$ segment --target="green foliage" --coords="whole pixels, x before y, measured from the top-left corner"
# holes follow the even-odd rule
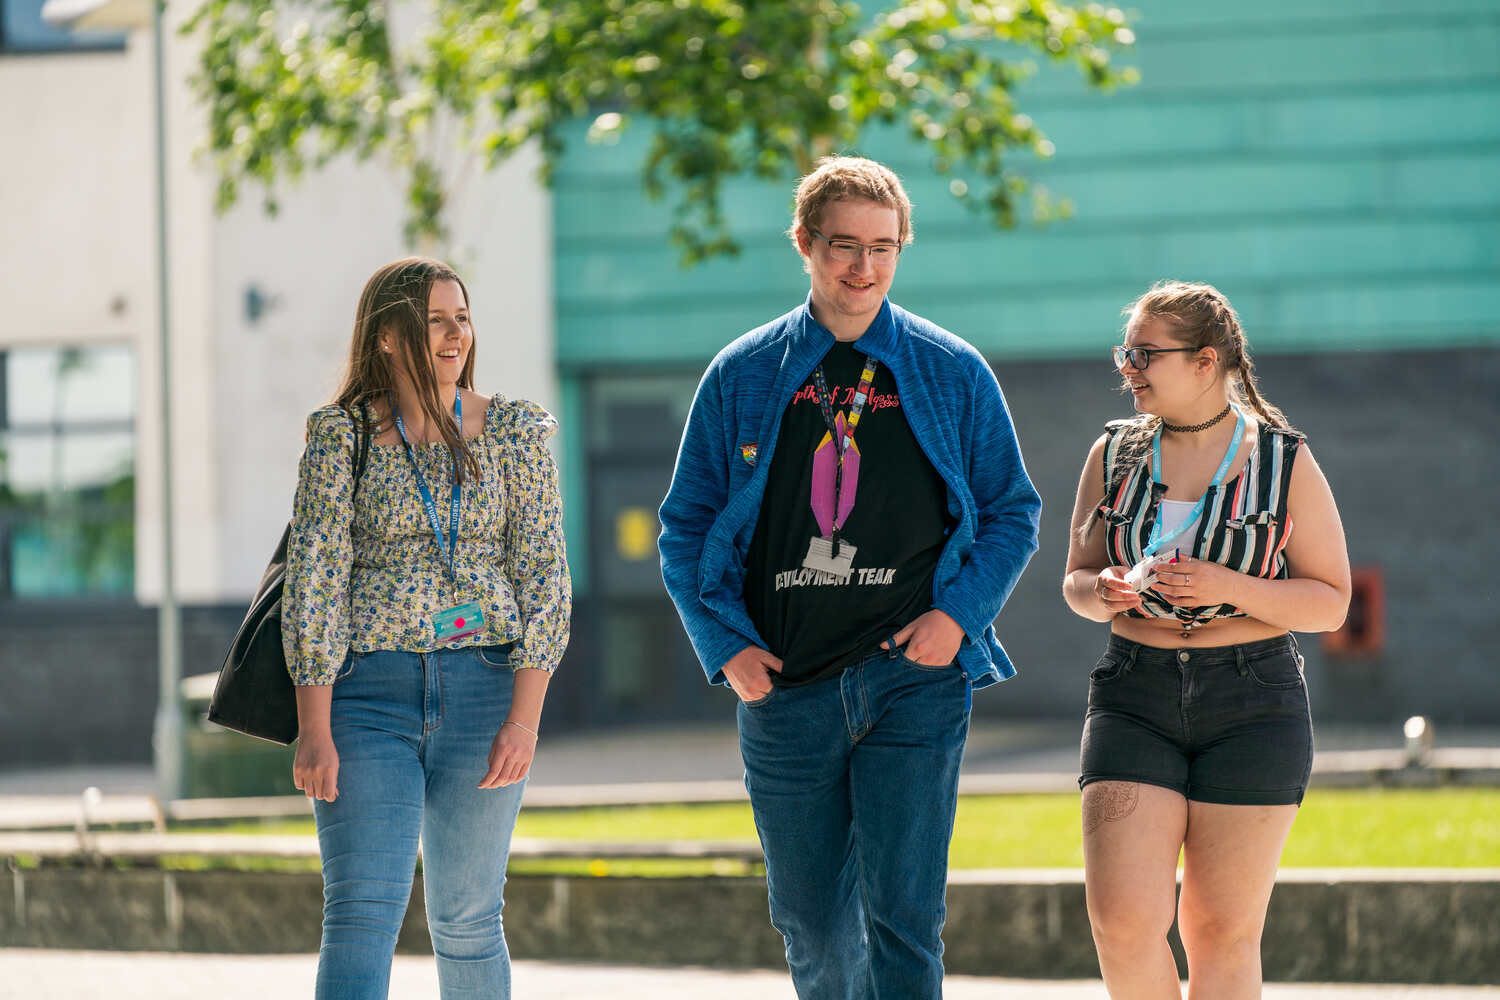
[[[543,181],[556,169],[568,123],[593,115],[590,141],[608,144],[635,117],[654,133],[641,170],[646,192],[673,199],[672,237],[687,264],[739,250],[720,209],[721,187],[734,176],[780,179],[810,170],[818,156],[850,148],[867,124],[899,125],[931,152],[936,171],[953,175],[952,192],[1001,225],[1013,225],[1028,183],[1007,168],[1007,155],[1022,149],[1047,158],[1053,146],[1013,101],[1013,87],[1031,71],[1031,57],[1077,67],[1089,85],[1103,89],[1134,80],[1134,71],[1117,69],[1111,55],[1134,40],[1121,10],[1096,4],[1074,6],[1050,0],[915,0],[866,19],[857,4],[838,0],[545,0],[433,0],[425,25],[401,44],[387,0],[209,0],[183,29],[205,39],[193,87],[210,112],[209,144],[219,176],[219,207],[232,205],[247,180],[263,187],[267,211],[276,211],[275,187],[346,152],[363,160],[380,153],[407,175],[408,239],[439,242],[446,236],[445,208],[468,159],[493,167],[532,141],[541,149]]]

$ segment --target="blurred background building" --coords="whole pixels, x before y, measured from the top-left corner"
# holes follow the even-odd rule
[[[1042,72],[1019,96],[1059,152],[1028,173],[1077,205],[1072,220],[1001,232],[955,203],[919,148],[895,134],[869,134],[860,149],[901,172],[914,201],[917,241],[903,257],[892,298],[972,341],[991,362],[1008,396],[1032,475],[1045,500],[1041,548],[997,625],[1021,673],[975,700],[981,716],[1078,721],[1104,629],[1073,617],[1059,597],[1068,520],[1082,460],[1105,420],[1130,412],[1108,359],[1126,303],[1160,277],[1211,281],[1227,293],[1244,318],[1266,393],[1306,434],[1339,499],[1359,586],[1344,633],[1303,638],[1316,719],[1385,722],[1420,713],[1440,722],[1500,724],[1496,683],[1497,428],[1500,424],[1500,7],[1492,0],[1147,1],[1134,5],[1141,84],[1103,98],[1060,74]],[[150,759],[160,558],[153,162],[149,33],[73,34],[43,24],[40,0],[0,1],[0,526],[0,763]],[[802,301],[807,281],[785,236],[793,182],[733,185],[725,205],[745,253],[684,272],[666,241],[667,211],[640,194],[638,133],[608,147],[588,146],[582,121],[550,191],[537,186],[528,156],[468,182],[447,253],[471,284],[481,391],[534,398],[556,412],[576,601],[574,639],[548,704],[549,727],[728,718],[726,696],[707,688],[659,580],[655,517],[698,375],[723,343]],[[280,215],[267,217],[252,199],[216,217],[212,176],[192,155],[204,126],[182,83],[195,43],[173,33],[167,55],[176,538],[186,674],[215,671],[289,511],[305,415],[333,394],[363,280],[402,252],[400,181],[373,166],[340,161],[282,193]]]

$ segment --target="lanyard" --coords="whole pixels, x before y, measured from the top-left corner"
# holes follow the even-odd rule
[[[827,385],[821,363],[816,367],[813,374],[819,404],[825,423],[838,451],[839,460],[836,468],[833,499],[834,522],[831,534],[833,555],[838,556],[840,527],[836,519],[841,497],[844,453],[853,445],[854,437],[879,364],[867,356],[861,376],[846,419],[846,431],[841,432],[833,411],[833,396]]]
[[[450,509],[449,529],[446,539],[443,533],[437,508],[406,433],[403,421],[392,400],[392,409],[396,426],[401,438],[415,477],[417,486],[450,578],[456,583],[454,564],[461,508],[461,489],[456,477],[452,487]],[[461,390],[455,394],[454,415],[461,433],[462,426]]]
[[[840,436],[833,410],[833,397],[827,385],[821,364],[816,367],[813,374],[818,400],[823,417],[830,434],[834,437],[841,459],[845,450],[851,445],[874,379],[879,363],[867,357],[847,418],[847,433]]]
[[[1166,544],[1179,536],[1191,525],[1201,517],[1208,498],[1222,482],[1239,446],[1246,423],[1244,413],[1236,407],[1237,422],[1227,450],[1207,490],[1199,499],[1182,523],[1182,528],[1166,539],[1161,538],[1162,523],[1159,507],[1147,545],[1143,551],[1145,557],[1155,556]],[[1159,425],[1152,440],[1152,476],[1154,482],[1161,482],[1161,455],[1160,442],[1162,429]]]

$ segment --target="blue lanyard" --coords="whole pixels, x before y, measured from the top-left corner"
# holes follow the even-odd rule
[[[1168,538],[1161,538],[1162,520],[1159,507],[1147,545],[1143,551],[1145,557],[1155,556],[1167,543],[1177,538],[1190,526],[1201,517],[1208,498],[1222,482],[1239,447],[1246,423],[1244,414],[1236,406],[1237,423],[1226,453],[1219,466],[1211,483],[1184,520],[1181,528]],[[1159,425],[1152,440],[1152,480],[1158,483],[1162,481],[1160,441],[1162,429]]]
[[[461,489],[456,477],[452,487],[448,536],[444,537],[437,508],[406,433],[403,421],[392,400],[394,420],[416,479],[417,486],[450,578],[456,583],[454,564],[461,508]],[[454,416],[461,435],[462,427],[461,390],[456,390],[454,405]]]

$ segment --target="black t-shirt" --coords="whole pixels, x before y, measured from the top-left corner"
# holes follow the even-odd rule
[[[794,396],[783,417],[756,529],[747,558],[744,594],[750,618],[784,667],[775,683],[786,685],[806,683],[831,676],[878,650],[880,643],[931,607],[933,574],[952,521],[947,512],[945,485],[920,448],[903,413],[895,380],[885,366],[879,366],[854,436],[858,470],[846,456],[841,508],[854,499],[841,528],[841,542],[856,547],[850,575],[843,577],[803,568],[812,537],[825,534],[815,512],[814,481],[818,479],[823,520],[831,513],[836,443],[829,435],[812,377]],[[821,363],[836,414],[848,414],[866,359],[854,343],[835,343]]]

